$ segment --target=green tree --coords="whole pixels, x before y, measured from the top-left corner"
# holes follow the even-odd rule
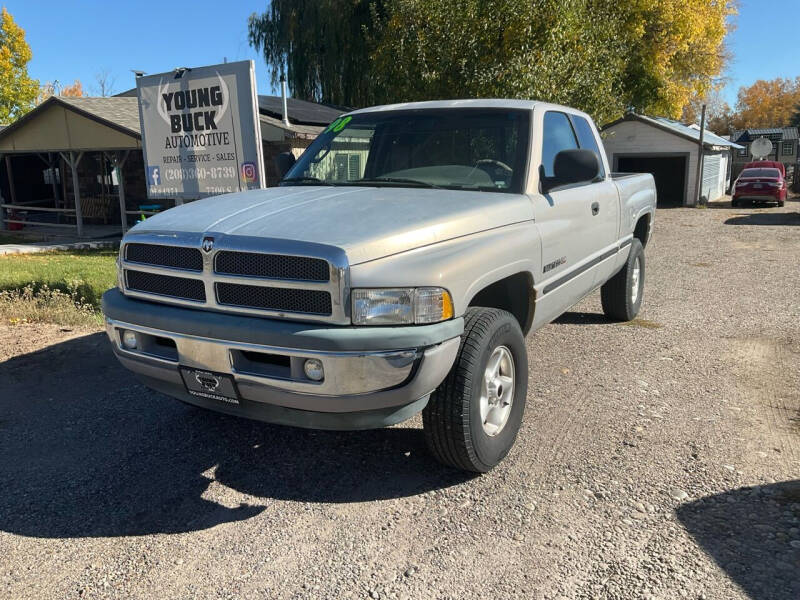
[[[15,23],[12,15],[3,7],[0,16],[0,123],[8,123],[14,120],[32,108],[39,91],[39,82],[28,76],[27,65],[33,56],[31,50],[25,39],[24,30]]]
[[[366,31],[377,20],[382,19],[382,0],[272,0],[267,10],[262,14],[252,13],[248,23],[250,44],[262,53],[270,70],[272,84],[277,85],[280,75],[285,72],[289,88],[294,96],[304,99],[347,106],[361,106],[373,103],[369,75],[367,39]]]
[[[693,95],[703,96],[712,88],[726,61],[724,42],[736,0],[482,0],[273,0],[267,13],[250,17],[250,40],[271,66],[274,83],[284,67],[292,93],[300,98],[356,106],[374,103],[443,98],[498,97],[539,99],[567,104],[586,110],[602,123],[631,110],[677,117]]]

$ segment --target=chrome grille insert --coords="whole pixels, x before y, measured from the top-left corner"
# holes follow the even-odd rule
[[[143,264],[201,272],[203,268],[203,261],[201,251],[195,248],[150,244],[130,243],[125,246],[125,257],[127,261]]]
[[[322,259],[306,257],[221,250],[215,256],[215,272],[222,274],[288,280],[315,281],[324,282],[330,280],[330,270],[328,262]]]
[[[125,269],[126,288],[137,291],[164,296],[174,297],[197,302],[206,302],[205,285],[202,280],[171,276],[141,271]]]

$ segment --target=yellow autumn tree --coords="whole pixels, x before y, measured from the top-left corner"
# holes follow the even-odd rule
[[[3,7],[0,16],[0,123],[8,123],[14,120],[32,108],[39,91],[39,83],[28,75],[27,65],[33,56],[30,47],[25,40],[25,31],[16,24],[11,14]]]
[[[734,124],[737,129],[752,128],[783,127],[791,124],[794,111],[800,103],[800,76],[793,79],[789,78],[778,78],[771,80],[758,80],[748,87],[741,87],[738,92]]]
[[[632,0],[618,4],[625,17],[630,52],[627,63],[627,78],[632,108],[640,112],[679,118],[684,107],[695,97],[703,98],[712,90],[722,72],[728,57],[724,43],[725,37],[732,27],[732,18],[736,13],[736,0]]]
[[[82,84],[77,78],[72,85],[65,86],[61,89],[60,96],[69,97],[81,97],[85,95],[83,89]]]

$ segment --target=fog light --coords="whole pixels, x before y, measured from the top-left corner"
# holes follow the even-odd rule
[[[122,336],[122,341],[124,346],[129,349],[136,349],[137,345],[137,337],[134,331],[128,330],[124,330]]]
[[[314,381],[321,381],[324,377],[324,373],[323,366],[320,360],[316,359],[307,359],[304,364],[304,371],[306,376],[310,379]]]

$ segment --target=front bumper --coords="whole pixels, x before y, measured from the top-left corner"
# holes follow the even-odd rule
[[[323,429],[363,429],[384,426],[405,420],[423,408],[429,395],[443,380],[455,360],[463,327],[462,318],[427,326],[364,328],[316,325],[168,306],[125,297],[117,290],[110,290],[102,297],[108,337],[121,364],[139,376],[146,385],[181,400],[223,412],[276,423]],[[233,404],[188,394],[179,367],[187,367],[232,375],[240,394],[239,404]],[[310,381],[303,372],[303,362],[311,357],[323,363],[325,376],[322,382]],[[123,330],[134,331],[139,341],[135,350],[126,348],[120,339]]]

